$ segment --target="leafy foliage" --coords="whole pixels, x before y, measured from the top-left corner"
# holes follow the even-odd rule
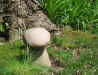
[[[8,23],[4,23],[6,24],[0,24],[0,31],[3,32],[8,30]]]
[[[55,22],[59,25],[70,25],[74,28],[78,30],[79,29],[81,29],[85,31],[88,27],[90,25],[96,22],[98,22],[98,12],[97,14],[98,10],[98,0],[90,1],[92,0],[81,0],[83,1],[79,0],[41,0],[41,3],[47,12],[49,17],[50,17],[51,20]]]

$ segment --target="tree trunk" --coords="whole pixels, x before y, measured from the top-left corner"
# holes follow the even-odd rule
[[[9,27],[9,42],[13,42],[13,41],[22,39],[23,34],[26,29],[30,27],[43,27],[50,31],[53,30],[57,29],[56,28],[56,25],[48,19],[48,18],[43,11],[38,8],[37,7],[33,0],[0,0],[0,18],[1,16],[5,23],[6,22],[7,22]],[[46,51],[44,51],[42,55],[37,59],[39,60],[36,60],[36,62],[39,61],[43,64],[49,66],[51,66],[51,63],[50,63],[48,55]],[[46,59],[45,57],[46,55]],[[46,61],[48,62],[45,62]]]
[[[19,40],[22,39],[23,32],[28,28],[31,27],[44,27],[50,31],[56,29],[56,25],[48,19],[48,18],[43,11],[38,8],[35,1],[38,1],[36,0],[0,0],[0,17],[2,17],[5,23],[6,21],[9,25],[9,41],[11,42],[15,40]]]

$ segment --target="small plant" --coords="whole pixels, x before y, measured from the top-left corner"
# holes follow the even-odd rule
[[[7,31],[8,29],[8,23],[3,23],[5,24],[0,24],[0,31],[3,32]]]

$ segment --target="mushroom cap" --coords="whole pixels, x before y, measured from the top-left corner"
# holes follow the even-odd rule
[[[26,30],[24,34],[24,38],[25,40],[30,46],[35,47],[39,47],[47,45],[50,41],[50,33],[45,29],[40,27],[38,28],[34,28]]]

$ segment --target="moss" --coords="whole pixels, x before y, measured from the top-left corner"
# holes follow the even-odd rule
[[[70,48],[83,47],[83,46],[86,47],[93,42],[93,40],[98,36],[88,33],[89,32],[85,32],[77,31],[79,32],[73,31],[69,31],[63,30],[61,35],[59,36],[55,36],[54,34],[53,39],[53,41],[56,45],[61,47],[64,48],[69,47]]]

